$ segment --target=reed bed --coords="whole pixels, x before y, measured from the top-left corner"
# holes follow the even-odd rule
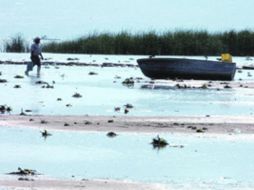
[[[199,31],[191,30],[180,30],[176,31],[171,31],[160,33],[153,31],[141,33],[132,33],[123,31],[119,33],[93,33],[73,40],[56,42],[43,43],[43,52],[62,53],[74,53],[97,54],[119,54],[126,55],[124,54],[141,55],[205,55],[218,55],[225,51],[235,56],[254,56],[254,31],[250,30],[235,31],[233,30],[222,32],[213,33],[203,30]],[[9,52],[23,52],[28,50],[25,40],[20,36],[16,36],[4,44],[4,51]]]
[[[27,52],[29,49],[28,43],[27,42],[21,34],[18,34],[8,40],[4,41],[3,46],[4,52]]]

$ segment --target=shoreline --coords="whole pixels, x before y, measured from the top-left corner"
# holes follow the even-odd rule
[[[18,177],[8,178],[9,177],[4,178],[0,178],[0,189],[17,189],[27,190],[35,188],[39,190],[51,189],[60,190],[69,189],[67,190],[78,189],[82,189],[93,190],[97,189],[104,190],[117,190],[121,189],[126,190],[162,190],[166,189],[166,185],[161,184],[147,183],[130,182],[128,181],[101,179],[102,180],[91,180],[85,179],[79,180],[63,179],[65,180],[57,179],[52,179],[33,177],[28,177],[24,176],[23,179],[28,179],[28,181],[24,180],[18,180]]]
[[[218,116],[200,117],[174,116],[164,117],[118,116],[72,116],[32,115],[21,116],[19,115],[0,115],[0,126],[13,127],[28,127],[40,129],[55,130],[85,131],[88,132],[108,132],[112,131],[117,132],[151,133],[161,133],[184,134],[191,135],[195,134],[214,135],[230,135],[234,134],[241,135],[254,135],[254,118],[250,116]]]

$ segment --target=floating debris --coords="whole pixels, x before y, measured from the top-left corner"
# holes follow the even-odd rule
[[[78,58],[67,58],[67,61],[78,61],[80,59]]]
[[[159,136],[158,134],[156,138],[153,138],[152,142],[150,143],[152,144],[154,148],[163,148],[167,146],[168,144],[168,142],[164,139],[160,137]]]
[[[120,112],[121,108],[119,107],[115,107],[114,110],[116,112]]]
[[[94,72],[89,72],[88,75],[98,75],[98,73]]]
[[[19,167],[18,170],[19,171],[7,173],[10,175],[29,175],[34,176],[35,175],[39,175],[36,170],[28,169],[23,169]]]
[[[71,97],[77,98],[81,98],[83,96],[81,94],[77,93],[76,93]]]
[[[21,88],[21,85],[14,85],[13,89],[14,88]]]
[[[27,114],[23,112],[23,108],[21,108],[21,113],[19,115],[24,116],[28,115]]]
[[[47,84],[45,85],[44,85],[40,88],[52,89],[55,87],[52,85]]]
[[[113,78],[116,79],[121,79],[121,77],[117,75]]]
[[[108,123],[113,123],[115,121],[113,120],[108,120]]]
[[[66,104],[66,107],[72,107],[72,105],[70,104]]]
[[[53,135],[46,130],[42,131],[41,132],[42,137],[47,138],[48,136],[52,136]]]
[[[62,101],[62,99],[61,98],[57,98],[57,101]]]
[[[253,60],[249,55],[248,57],[247,55],[246,60],[249,61]]]
[[[169,145],[170,147],[175,148],[184,148],[184,145]]]
[[[129,104],[124,105],[127,109],[131,109],[135,107],[133,105],[128,103]]]
[[[130,111],[126,108],[124,110],[125,115],[126,114]]]
[[[35,84],[49,84],[46,82],[42,81],[38,80],[40,81],[36,81]]]
[[[109,132],[108,131],[107,136],[113,138],[111,137],[116,137],[118,135],[114,132]]]
[[[7,80],[5,79],[0,79],[0,83],[7,83]]]
[[[0,105],[0,113],[3,114],[6,112],[8,112],[8,113],[12,111],[12,108],[8,106],[4,105]]]
[[[123,85],[129,87],[133,87],[135,83],[134,79],[131,77],[130,78],[126,78],[122,83]]]
[[[17,75],[15,76],[14,77],[14,78],[19,79],[23,79],[24,77],[25,76]]]

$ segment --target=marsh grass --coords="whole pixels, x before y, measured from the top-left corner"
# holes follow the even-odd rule
[[[6,41],[5,41],[3,45],[5,53],[6,52],[27,52],[29,49],[28,44],[25,40],[21,34],[17,34],[17,35]]]
[[[74,40],[61,42],[54,42],[45,44],[44,51],[48,52],[63,53],[75,53],[98,54],[121,54],[144,55],[219,55],[223,52],[227,52],[239,56],[254,56],[254,32],[250,30],[234,31],[235,30],[215,33],[209,33],[206,31],[184,30],[179,30],[179,31],[159,33],[152,31],[144,33],[138,33],[134,34],[127,32],[121,32],[116,34],[112,33],[94,33]]]

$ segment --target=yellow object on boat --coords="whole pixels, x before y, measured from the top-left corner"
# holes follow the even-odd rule
[[[232,58],[231,54],[227,53],[222,53],[221,56],[221,60],[224,62],[232,63]]]

